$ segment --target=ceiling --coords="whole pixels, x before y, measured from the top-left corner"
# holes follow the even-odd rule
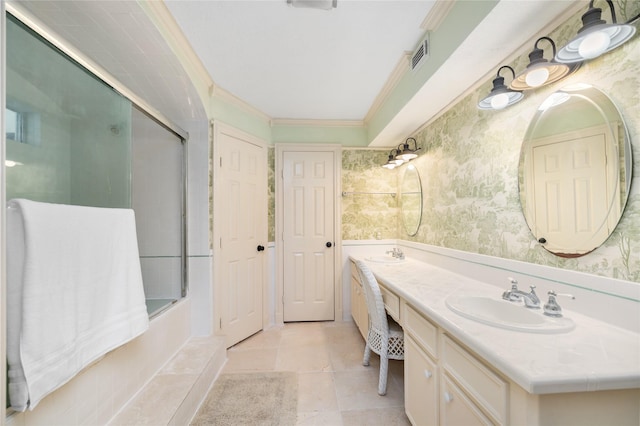
[[[337,8],[330,11],[292,8],[283,0],[165,0],[165,4],[216,85],[240,98],[272,119],[355,120],[367,126],[369,147],[395,146],[449,106],[471,89],[481,84],[488,85],[499,66],[531,50],[534,38],[547,34],[557,25],[558,17],[587,7],[584,0],[483,0],[493,8],[482,18],[457,14],[455,20],[444,20],[433,36],[443,32],[460,40],[443,54],[441,63],[403,98],[385,103],[395,108],[386,120],[367,120],[388,81],[407,52],[412,52],[425,33],[422,24],[451,1],[401,0],[338,0]],[[24,9],[43,25],[111,74],[126,87],[180,125],[207,117],[193,82],[159,29],[142,6],[144,2],[126,0],[62,1],[7,0],[8,10]],[[455,4],[466,3],[464,10],[481,0],[456,0]]]
[[[362,120],[405,51],[413,51],[426,32],[420,25],[434,4],[435,0],[402,0],[386,1],[338,0],[337,8],[330,10],[290,7],[285,0],[241,0],[229,1],[167,0],[165,3],[215,83],[275,119]]]

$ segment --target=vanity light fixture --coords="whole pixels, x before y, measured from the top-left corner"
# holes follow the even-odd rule
[[[402,165],[405,161],[401,159],[397,159],[397,157],[395,153],[400,152],[396,149],[392,149],[389,154],[387,163],[383,164],[382,167],[386,168],[391,170],[398,166]]]
[[[394,157],[398,160],[407,161],[417,158],[418,155],[416,153],[420,148],[417,147],[416,139],[411,137],[406,139],[404,143],[399,145],[397,150],[399,153]],[[409,142],[413,140],[414,149],[410,149]],[[399,148],[402,147],[402,150]]]
[[[534,49],[529,54],[530,62],[524,70],[514,77],[509,87],[513,90],[520,91],[536,88],[556,82],[578,69],[582,62],[571,63],[573,64],[558,63],[553,60],[549,61],[543,57],[544,51],[537,45],[542,41],[548,41],[551,45],[553,52],[552,58],[556,56],[556,46],[553,40],[548,37],[541,37],[534,43]]]
[[[611,0],[606,0],[609,6],[611,12],[612,24],[607,24],[606,21],[601,19],[602,9],[593,7],[594,0],[590,0],[588,11],[582,15],[583,26],[575,37],[555,55],[555,61],[563,63],[573,63],[595,58],[602,54],[614,49],[632,38],[636,30],[634,26],[630,24],[635,18],[628,22],[623,24],[618,24],[616,18],[614,5]]]
[[[488,110],[499,110],[519,102],[524,96],[522,92],[509,89],[504,83],[504,78],[499,74],[505,68],[510,70],[515,78],[515,72],[510,66],[506,65],[501,67],[500,67],[493,82],[493,87],[490,93],[478,103],[478,108]]]

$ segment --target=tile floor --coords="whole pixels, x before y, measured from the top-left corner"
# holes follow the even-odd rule
[[[353,322],[313,322],[309,323],[288,323],[283,326],[266,329],[227,350],[228,361],[221,373],[239,373],[259,371],[292,371],[298,373],[298,425],[349,426],[381,425],[390,426],[410,424],[404,412],[403,361],[390,361],[386,396],[377,395],[379,367],[379,357],[372,353],[370,366],[366,367],[362,365],[364,341]]]

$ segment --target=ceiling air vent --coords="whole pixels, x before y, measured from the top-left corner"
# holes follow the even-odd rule
[[[414,52],[411,58],[411,69],[414,70],[418,68],[429,56],[430,52],[430,47],[428,34],[420,43]]]

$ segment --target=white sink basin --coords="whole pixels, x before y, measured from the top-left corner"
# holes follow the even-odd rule
[[[511,330],[533,333],[560,333],[567,332],[575,328],[575,324],[571,319],[563,317],[559,318],[554,318],[546,316],[542,313],[542,309],[528,309],[522,305],[496,298],[484,296],[455,294],[446,299],[445,303],[447,307],[457,314],[484,324]]]
[[[401,259],[386,255],[383,255],[379,256],[375,256],[367,257],[366,260],[379,263],[399,263],[404,261],[404,259]]]

